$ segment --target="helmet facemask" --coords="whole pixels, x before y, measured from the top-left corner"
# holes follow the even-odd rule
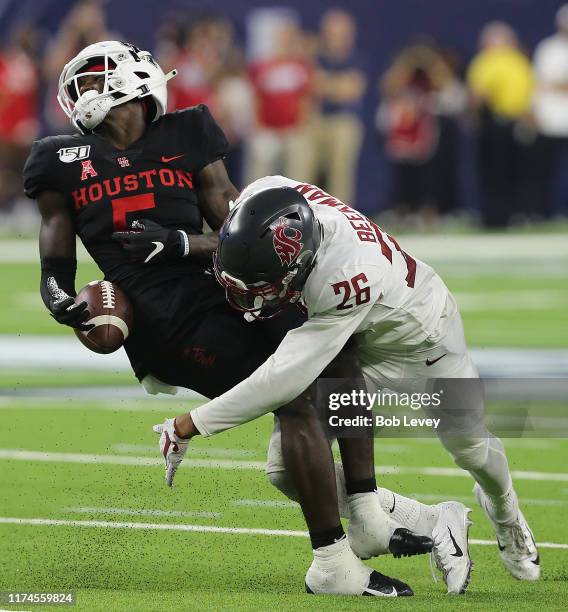
[[[175,69],[165,75],[149,52],[140,50],[129,44],[116,41],[107,41],[92,45],[82,51],[64,67],[59,80],[58,99],[60,105],[73,124],[83,133],[90,132],[78,120],[75,106],[80,97],[80,79],[90,76],[103,76],[104,80],[102,91],[90,96],[89,102],[94,105],[102,103],[109,109],[135,99],[142,99],[148,96],[155,102],[156,110],[151,120],[155,120],[166,111],[167,99],[166,82],[178,73]]]
[[[244,191],[220,230],[219,245],[213,259],[215,278],[225,288],[226,298],[231,306],[244,313],[247,320],[272,318],[283,311],[288,305],[299,302],[308,276],[314,267],[322,236],[322,227],[305,198],[294,189],[289,187],[264,188],[252,193]]]
[[[304,283],[315,262],[314,254],[310,251],[305,251],[298,259],[295,266],[288,271],[283,277],[272,283],[264,282],[247,285],[241,280],[231,275],[222,269],[216,251],[213,255],[213,267],[216,279],[225,290],[226,299],[231,307],[245,314],[246,321],[270,319],[282,313],[288,305],[298,303],[301,297],[301,291]]]

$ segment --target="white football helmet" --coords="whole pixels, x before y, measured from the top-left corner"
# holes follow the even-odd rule
[[[150,105],[149,111],[151,120],[155,121],[166,112],[167,102],[167,82],[178,73],[175,69],[165,74],[149,52],[141,50],[129,43],[117,41],[102,41],[86,47],[64,67],[59,80],[57,99],[63,110],[70,119],[72,124],[84,134],[89,132],[102,121],[111,108],[138,98],[146,98]],[[105,79],[102,93],[93,95],[93,90],[83,93],[84,98],[77,109],[77,102],[81,97],[78,79],[90,75],[104,75]]]

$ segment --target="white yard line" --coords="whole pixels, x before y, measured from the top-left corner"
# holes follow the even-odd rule
[[[239,507],[274,508],[283,509],[295,509],[299,508],[299,504],[294,501],[266,500],[256,499],[240,499],[234,501],[231,505]],[[474,496],[458,496],[451,494],[435,494],[413,493],[405,493],[408,497],[429,503],[434,502],[439,502],[447,500],[458,501],[468,504],[474,502]],[[521,501],[523,505],[548,506],[564,506],[568,504],[568,500],[527,498],[523,497]]]
[[[169,517],[183,517],[216,518],[223,518],[223,512],[193,511],[171,511],[165,510],[122,508],[110,507],[67,507],[60,509],[64,512],[79,514],[104,514],[117,515],[140,516]]]
[[[178,531],[212,533],[221,533],[251,535],[283,536],[292,537],[308,537],[308,533],[303,531],[283,530],[276,530],[256,528],[224,527],[186,524],[152,523],[76,520],[70,520],[39,518],[0,517],[0,524],[28,525],[39,526],[63,526],[78,527],[124,529]]]
[[[540,548],[557,549],[568,550],[568,544],[562,543],[540,542],[536,544]],[[468,544],[477,545],[485,545],[496,546],[497,542],[492,540],[470,539]]]
[[[149,457],[96,454],[31,451],[16,449],[0,449],[0,460],[12,460],[90,464],[125,465],[151,467],[164,465],[162,459],[158,457]],[[265,470],[265,462],[222,459],[194,459],[188,458],[181,464],[181,468],[210,468],[234,470]],[[450,477],[460,477],[471,478],[468,473],[458,468],[424,467],[403,467],[382,465],[375,467],[377,474],[405,474]],[[513,477],[520,480],[555,482],[568,482],[568,473],[541,472],[516,470],[512,472]]]
[[[12,449],[0,449],[0,459],[11,459],[27,461],[53,462],[88,464],[126,465],[147,467],[164,466],[164,460],[158,456],[153,457],[75,453],[42,452]],[[264,470],[266,462],[214,459],[187,459],[182,463],[182,467],[227,469],[234,470]],[[156,445],[156,455],[158,454]]]
[[[308,533],[304,531],[288,530],[280,530],[257,528],[229,527],[183,524],[150,523],[102,521],[70,520],[38,518],[0,517],[0,524],[22,525],[29,526],[55,526],[112,529],[126,529],[214,533],[219,533],[243,535],[260,535],[269,536],[300,537],[304,538],[308,537]],[[542,542],[537,546],[544,548],[568,550],[568,544],[547,542]],[[472,539],[469,544],[478,545],[496,545],[496,541],[488,540]]]
[[[275,500],[244,499],[243,499],[233,501],[232,504],[233,506],[242,507],[259,507],[270,508],[291,509],[295,509],[299,508],[299,504],[295,501]]]
[[[458,501],[469,504],[474,502],[474,496],[458,496],[451,494],[446,495],[442,494],[409,493],[405,493],[406,496],[420,501],[429,502],[439,502],[449,500]],[[521,505],[552,506],[564,506],[568,504],[568,500],[527,498],[523,497],[520,499]]]
[[[0,369],[7,372],[15,370],[26,371],[36,368],[52,371],[56,375],[61,372],[83,370],[89,372],[93,371],[118,373],[132,372],[126,354],[121,350],[108,355],[100,355],[89,351],[77,341],[73,335],[59,336],[34,336],[0,335]],[[568,349],[548,349],[474,348],[469,351],[473,359],[483,376],[494,378],[547,378],[553,376],[564,377],[568,376]],[[112,395],[102,387],[59,389],[19,389],[17,393],[2,393],[19,397],[36,397],[63,396],[84,399],[140,399],[145,398],[155,401],[157,396],[147,396],[140,385],[133,385],[125,388],[110,389],[117,395]],[[175,397],[160,395],[157,399],[172,399],[179,401],[190,396],[190,391],[181,392]],[[193,393],[194,398],[201,397]]]
[[[206,455],[210,457],[219,457],[233,459],[244,457],[253,457],[257,456],[257,452],[250,450],[237,448],[217,447],[208,446],[203,448],[192,447],[191,451],[193,455]],[[144,445],[124,443],[116,443],[111,449],[119,453],[156,453],[156,445]]]

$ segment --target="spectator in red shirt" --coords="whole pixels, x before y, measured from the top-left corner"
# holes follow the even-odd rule
[[[409,225],[413,221],[430,224],[436,220],[438,213],[447,214],[458,207],[456,163],[459,153],[459,133],[458,120],[465,107],[467,93],[448,57],[433,41],[426,39],[401,50],[380,82],[381,103],[377,116],[377,126],[384,136],[385,152],[392,166],[393,186],[393,203],[396,214],[406,217],[403,222]]]
[[[30,29],[23,29],[16,32],[12,41],[0,51],[0,207],[5,208],[11,206],[21,191],[21,172],[31,143],[37,136],[39,130],[38,103],[38,73],[33,59],[34,48],[37,41],[37,33]]]
[[[172,67],[178,68],[178,75],[168,87],[169,106],[170,110],[180,109],[203,103],[215,114],[217,103],[216,91],[218,82],[223,72],[225,63],[230,53],[233,40],[233,34],[231,25],[227,20],[211,17],[203,17],[193,23],[179,48],[171,49],[169,53],[160,53],[162,64],[167,68]]]
[[[309,170],[313,165],[312,139],[308,124],[312,112],[313,102],[312,87],[313,69],[305,54],[303,34],[293,23],[285,23],[281,28],[273,57],[253,63],[249,68],[249,75],[256,97],[256,122],[249,144],[248,181],[270,174],[279,173],[301,180],[314,180]]]

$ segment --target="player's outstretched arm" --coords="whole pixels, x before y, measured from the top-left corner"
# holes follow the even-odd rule
[[[93,325],[86,325],[85,321],[89,318],[86,301],[75,305],[76,244],[75,239],[75,230],[64,197],[56,192],[44,191],[37,197],[38,205],[41,216],[41,224],[39,238],[39,247],[41,262],[41,283],[40,287],[42,299],[53,317],[58,322],[85,331],[91,329]]]
[[[175,419],[167,419],[164,423],[153,426],[153,431],[160,436],[159,447],[160,445],[160,452],[164,458],[165,462],[165,479],[168,486],[173,486],[173,481],[177,470],[180,465],[185,454],[189,443],[189,439],[181,437],[178,432]]]
[[[245,423],[285,405],[298,396],[312,383],[338,354],[366,315],[369,307],[362,307],[356,311],[343,316],[324,315],[311,318],[300,327],[289,332],[279,346],[275,353],[250,376],[225,393],[194,410],[189,415],[192,425],[201,435],[208,436]],[[184,424],[190,421],[186,418],[178,420],[181,436],[191,436],[193,432],[184,430]]]

